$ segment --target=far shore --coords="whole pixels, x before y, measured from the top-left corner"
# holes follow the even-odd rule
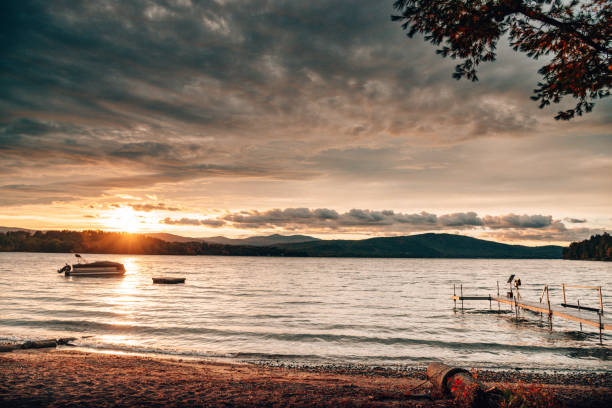
[[[454,407],[454,400],[441,398],[431,400],[422,396],[430,391],[431,384],[426,380],[423,368],[406,369],[326,367],[322,368],[292,368],[198,360],[186,360],[84,352],[62,349],[42,349],[38,350],[20,350],[0,354],[0,407],[84,406],[91,407],[159,407],[163,406],[184,407],[196,406],[221,407]],[[535,389],[554,398],[555,403],[567,407],[612,407],[612,373],[585,374],[581,373],[547,374],[516,371],[481,372],[478,377],[488,387],[496,387],[500,390],[511,389]]]

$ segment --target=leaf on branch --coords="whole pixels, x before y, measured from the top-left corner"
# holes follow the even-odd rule
[[[482,62],[495,61],[496,41],[507,32],[512,50],[523,52],[530,58],[537,59],[543,55],[552,55],[551,62],[538,70],[544,80],[534,92],[533,101],[540,101],[541,108],[553,103],[559,103],[566,95],[580,100],[575,108],[558,113],[554,118],[567,120],[592,110],[594,103],[590,100],[609,96],[612,79],[612,12],[607,0],[564,1],[552,0],[396,0],[393,5],[400,15],[391,16],[392,21],[403,21],[402,27],[410,38],[417,33],[422,33],[427,41],[437,46],[444,43],[436,52],[444,57],[459,58],[463,60],[456,68],[452,76],[457,79],[465,78],[474,81],[478,80],[476,67]]]

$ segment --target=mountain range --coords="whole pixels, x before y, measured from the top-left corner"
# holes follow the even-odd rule
[[[266,236],[257,236],[241,239],[233,239],[220,236],[204,238],[191,238],[170,234],[146,234],[152,237],[172,242],[204,242],[228,245],[238,245],[275,247],[286,251],[286,255],[317,257],[378,257],[401,258],[504,258],[559,259],[562,254],[562,247],[553,245],[532,247],[520,245],[511,245],[459,235],[427,233],[415,235],[395,237],[385,237],[357,240],[325,240],[303,235],[297,235],[285,236],[277,234]]]
[[[532,247],[520,245],[511,245],[459,235],[440,233],[429,233],[406,236],[373,238],[358,240],[325,240],[302,235],[285,236],[276,234],[268,236],[257,236],[241,239],[233,239],[220,236],[204,238],[194,238],[164,233],[138,234],[143,237],[143,241],[149,242],[147,247],[133,253],[185,254],[260,255],[311,257],[427,258],[475,258],[558,259],[562,257],[562,247],[553,245]],[[14,250],[29,251],[28,247],[49,250],[49,246],[44,241],[52,238],[41,236],[37,237],[41,242],[21,245],[6,244],[4,250]],[[119,246],[112,246],[109,240],[106,244],[100,243],[94,248],[101,253],[123,253]],[[0,232],[17,231],[33,232],[34,231],[17,228],[0,227]],[[70,245],[65,248],[61,246],[55,248],[60,252],[74,250]],[[121,234],[114,233],[117,237],[113,239],[119,239]],[[32,239],[22,238],[27,241]]]
[[[285,236],[277,234],[266,236],[254,236],[242,239],[234,238],[229,238],[221,236],[194,238],[165,233],[153,233],[144,235],[170,242],[204,242],[228,245],[270,246],[275,246],[279,244],[299,243],[315,241],[320,241],[320,239],[303,235],[295,235]]]
[[[416,235],[393,237],[384,237],[359,240],[327,240],[290,244],[277,244],[276,247],[294,252],[301,252],[304,256],[327,257],[376,257],[399,258],[510,258],[555,259],[561,258],[562,247],[553,245],[532,247],[520,245],[511,245],[478,239],[462,235],[426,233]]]
[[[0,226],[0,233],[12,232],[16,232],[21,231],[31,233],[35,232],[35,230],[25,229],[26,228],[10,227],[6,227]]]

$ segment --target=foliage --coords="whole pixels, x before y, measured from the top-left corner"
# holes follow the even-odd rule
[[[263,256],[282,256],[286,255],[297,256],[302,255],[298,252],[271,247],[238,246],[200,242],[169,242],[143,235],[127,233],[98,231],[38,231],[32,234],[23,231],[0,233],[0,251],[33,252],[68,253],[73,252],[107,254],[148,254],[171,255],[210,255]]]
[[[437,52],[445,57],[458,58],[463,60],[453,75],[456,79],[465,78],[477,81],[477,68],[481,62],[494,61],[496,57],[496,47],[500,37],[507,34],[513,50],[524,52],[530,57],[536,59],[543,56],[550,56],[547,63],[538,71],[543,77],[543,81],[539,82],[532,98],[540,103],[540,109],[552,103],[559,103],[564,96],[570,95],[579,101],[574,108],[559,112],[555,118],[567,120],[591,111],[594,104],[593,100],[609,96],[612,79],[612,8],[607,0],[395,0],[394,6],[401,14],[392,16],[392,20],[403,22],[402,27],[410,38],[417,33],[423,33],[426,40],[437,46],[444,44]]]
[[[612,236],[606,232],[602,235],[594,235],[590,237],[590,239],[579,242],[574,242],[567,248],[563,249],[563,259],[582,260],[591,260],[612,261]]]
[[[454,396],[454,406],[462,408],[468,408],[473,407],[476,403],[478,396],[479,385],[475,383],[466,384],[461,378],[457,377],[454,384],[451,387],[451,392]],[[471,373],[474,375],[474,372]],[[476,375],[474,378],[476,379]]]
[[[519,380],[516,384],[503,391],[503,400],[501,401],[500,408],[552,408],[560,406],[559,402],[551,391],[546,389],[542,384],[526,384]]]

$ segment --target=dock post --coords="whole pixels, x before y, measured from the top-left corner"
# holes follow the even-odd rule
[[[598,313],[599,319],[599,333],[600,345],[603,344],[602,341],[602,333],[603,325],[601,320],[602,318],[602,313]]]
[[[499,282],[497,279],[497,295],[498,299],[500,297]],[[501,310],[501,307],[500,302],[497,302],[498,306],[498,312],[502,311]]]
[[[518,299],[515,297],[514,303],[516,319],[518,323],[519,315],[519,309],[518,304],[516,299]]]
[[[453,296],[456,296],[456,285],[454,282],[453,287]],[[453,299],[454,303],[454,310],[456,310],[456,300],[455,298]]]
[[[562,287],[563,299],[563,303],[566,304],[567,304],[566,300],[565,287],[565,283],[562,283]]]
[[[460,285],[460,289],[461,303],[462,311],[463,313],[464,305],[463,296],[462,283]]]
[[[605,313],[604,312],[603,306],[602,293],[601,286],[598,287],[598,288],[600,300],[600,304],[601,314]]]
[[[579,298],[577,301],[578,309],[579,313],[581,311]],[[582,322],[580,322],[580,329],[581,333],[583,329],[582,325]]]
[[[551,330],[552,330],[552,312],[550,303],[549,294],[548,285],[545,286],[547,300],[548,310],[549,325]]]

